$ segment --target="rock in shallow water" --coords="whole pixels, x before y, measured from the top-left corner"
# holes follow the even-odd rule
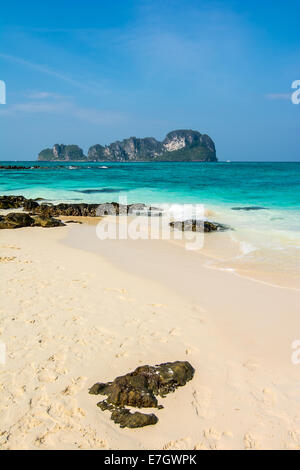
[[[150,424],[155,424],[158,418],[154,415],[146,415],[142,413],[136,413],[132,414],[123,407],[130,406],[138,408],[162,408],[158,404],[156,396],[165,397],[168,393],[173,392],[179,387],[184,385],[194,377],[194,369],[187,361],[177,361],[173,363],[166,363],[154,366],[147,365],[139,367],[134,371],[123,376],[118,377],[112,382],[94,384],[89,391],[90,394],[101,395],[106,395],[107,399],[97,404],[101,409],[112,411],[111,419],[118,423],[123,427],[141,427]]]
[[[263,210],[267,210],[267,208],[266,207],[256,206],[247,206],[243,207],[233,207],[230,209],[237,211],[254,211]]]
[[[175,221],[170,223],[170,226],[176,230],[182,231],[205,232],[223,231],[232,229],[229,226],[219,223],[193,219],[189,220],[181,221]]]

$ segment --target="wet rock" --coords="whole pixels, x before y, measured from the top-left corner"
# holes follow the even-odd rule
[[[18,208],[22,207],[24,203],[27,200],[22,196],[0,196],[0,209],[5,209]]]
[[[136,204],[132,204],[128,206],[128,214],[134,214],[135,211],[140,211],[144,210],[147,206],[145,204],[137,203]]]
[[[34,219],[27,214],[23,213],[19,212],[21,213],[9,213],[8,215],[4,216],[0,216],[0,229],[13,229],[32,226],[34,223]]]
[[[26,211],[30,212],[34,212],[36,208],[40,207],[39,206],[38,202],[34,200],[30,199],[29,200],[25,200],[23,204],[23,209]]]
[[[247,206],[243,207],[233,207],[230,209],[237,211],[252,211],[263,210],[267,210],[267,208],[266,207],[256,206]]]
[[[82,224],[82,222],[81,221],[73,220],[72,220],[65,221],[65,224],[72,224],[70,223],[78,224]]]
[[[170,226],[176,230],[183,231],[203,232],[208,233],[206,232],[223,231],[229,230],[232,229],[228,226],[220,223],[192,219],[193,220],[179,221],[175,221],[170,223]]]
[[[138,412],[131,413],[129,409],[116,409],[111,413],[111,418],[115,423],[120,425],[121,428],[138,428],[156,424],[158,422],[158,418],[153,414],[146,414]]]
[[[123,410],[125,406],[131,406],[137,408],[161,408],[157,400],[156,396],[165,397],[168,393],[173,392],[179,387],[184,385],[194,377],[194,369],[187,361],[177,361],[172,363],[166,363],[154,366],[145,365],[139,367],[132,372],[116,378],[113,382],[103,383],[96,383],[90,389],[88,393],[98,395],[106,395],[107,399],[97,404],[102,410],[117,411]],[[137,427],[144,426],[148,424],[155,424],[154,419],[155,415],[130,414],[128,410],[124,410],[127,412],[122,414],[122,422],[126,427]],[[145,423],[137,426],[133,423]],[[128,419],[129,426],[124,424]],[[119,413],[113,416],[121,416]]]

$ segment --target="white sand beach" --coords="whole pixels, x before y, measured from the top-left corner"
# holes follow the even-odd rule
[[[6,363],[0,366],[0,449],[300,449],[300,398],[299,385],[300,367],[292,363],[292,342],[300,338],[300,291],[240,277],[231,272],[208,268],[204,262],[204,254],[196,255],[169,241],[100,241],[95,237],[95,226],[72,225],[53,229],[31,228],[0,231],[1,284],[0,313],[0,341],[6,345]],[[156,425],[138,429],[120,429],[110,418],[110,414],[96,407],[99,397],[88,394],[88,389],[96,382],[107,382],[146,363],[152,365],[175,360],[188,360],[195,369],[194,379],[159,401],[165,409],[154,411],[160,420]]]

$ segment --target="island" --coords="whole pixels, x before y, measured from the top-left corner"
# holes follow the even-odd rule
[[[213,141],[208,135],[192,130],[175,130],[168,133],[164,140],[161,142],[152,137],[141,138],[131,137],[122,141],[117,141],[105,146],[97,144],[90,147],[86,156],[82,149],[77,145],[72,145],[56,144],[51,148],[47,148],[41,151],[38,156],[38,161],[80,161],[103,162],[149,162],[162,161],[177,162],[181,161],[206,162],[217,162],[215,145]]]

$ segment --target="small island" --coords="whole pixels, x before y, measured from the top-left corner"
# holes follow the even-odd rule
[[[81,148],[76,145],[55,144],[52,149],[48,148],[41,151],[38,156],[38,161],[89,161],[112,162],[144,162],[167,161],[172,162],[187,161],[217,162],[215,145],[213,141],[208,135],[192,130],[175,130],[167,134],[166,138],[161,142],[152,137],[142,138],[131,137],[122,141],[117,141],[105,146],[98,144],[90,146],[87,157]]]

